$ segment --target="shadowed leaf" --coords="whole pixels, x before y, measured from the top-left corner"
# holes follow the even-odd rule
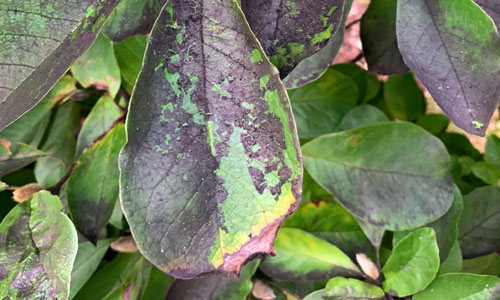
[[[390,76],[384,85],[384,97],[391,115],[402,120],[413,121],[418,117],[425,114],[426,110],[426,102],[423,93],[415,81],[411,73],[399,76]]]
[[[371,105],[367,104],[363,104],[355,107],[345,114],[345,115],[341,122],[338,126],[335,131],[343,131],[357,128],[378,123],[385,122],[389,121],[386,115],[382,111],[375,107]]]
[[[463,272],[468,273],[480,274],[489,275],[500,277],[500,255],[497,253],[493,253],[489,255],[466,260],[463,261]]]
[[[31,146],[21,143],[17,143],[16,147],[17,151],[13,153],[10,150],[11,147],[5,147],[4,143],[0,143],[0,178],[5,175],[32,163],[39,158],[47,155],[46,153],[35,148]]]
[[[127,39],[122,42],[114,44],[114,48],[115,56],[119,65],[121,74],[124,80],[130,85],[134,85],[141,69],[148,36],[144,35],[136,35]]]

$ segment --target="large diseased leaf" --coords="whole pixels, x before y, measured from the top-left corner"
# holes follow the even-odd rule
[[[32,199],[16,206],[4,219],[0,225],[0,298],[5,299],[66,299],[69,294],[70,275],[77,251],[77,233],[69,218],[61,212],[62,206],[59,198],[45,191],[34,194]]]
[[[118,155],[125,142],[125,130],[123,124],[118,124],[101,140],[92,145],[79,159],[76,166],[69,177],[67,189],[68,205],[76,227],[80,233],[92,242],[96,242],[101,231],[107,224],[112,214],[118,194],[119,184]]]
[[[464,196],[464,209],[459,224],[459,239],[460,245],[464,258],[471,258],[488,254],[500,249],[500,187],[494,186],[487,186],[479,188]]]
[[[284,217],[294,211],[300,198],[301,174],[300,152],[289,100],[276,72],[252,34],[236,1],[229,0],[209,1],[179,1],[167,2],[153,30],[145,56],[144,68],[139,76],[131,102],[127,124],[128,142],[120,157],[122,207],[141,252],[160,269],[178,278],[189,279],[203,273],[222,273],[237,272],[243,262],[257,254],[272,253],[272,243],[277,229]]]
[[[474,2],[478,4],[493,20],[495,23],[497,27],[497,29],[500,28],[500,2],[497,0],[474,0]]]
[[[49,90],[56,81],[66,72],[69,67],[93,42],[107,16],[119,0],[50,1],[26,0],[27,1],[7,0],[0,4],[0,59],[0,131],[23,114],[37,103]]]
[[[396,35],[396,22],[397,0],[373,0],[364,14],[361,20],[361,29],[360,34],[363,45],[363,53],[368,64],[369,71],[381,74],[388,75],[401,74],[405,73],[408,69],[403,60],[399,51]]]
[[[352,130],[323,136],[313,140],[302,147],[305,166],[316,181],[336,196],[340,203],[356,216],[368,223],[383,229],[396,230],[413,229],[435,220],[444,214],[451,206],[453,199],[453,182],[450,172],[450,158],[443,144],[436,138],[418,126],[405,122],[393,123],[381,123]]]
[[[271,62],[279,69],[281,78],[285,78],[301,60],[315,54],[327,45],[342,24],[344,0],[322,0],[311,2],[307,0],[284,1],[280,0],[242,0],[241,5],[247,19],[253,31],[261,43],[265,52],[270,58]]]
[[[109,38],[115,42],[120,42],[133,35],[138,34],[149,34],[156,19],[160,13],[161,9],[168,0],[122,0],[120,4],[116,7],[110,15],[103,30],[103,31]]]
[[[500,87],[497,82],[500,75],[500,38],[491,18],[470,0],[399,0],[398,4],[397,19],[397,29],[398,45],[405,62],[422,82],[442,109],[457,126],[472,134],[483,135],[500,97]]]

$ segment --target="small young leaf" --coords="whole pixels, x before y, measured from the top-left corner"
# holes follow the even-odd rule
[[[438,276],[435,281],[422,292],[413,296],[413,300],[434,300],[438,299],[455,300],[474,300],[478,299],[485,300],[494,300],[500,298],[500,278],[492,276],[479,275],[462,273],[452,273]]]
[[[67,299],[69,292],[70,275],[77,251],[77,233],[69,218],[61,212],[62,206],[59,198],[45,191],[34,194],[31,200],[17,205],[4,219],[0,225],[0,298],[5,299]]]
[[[491,185],[495,185],[500,179],[500,170],[496,165],[486,162],[484,162],[480,161],[482,162],[477,162],[473,165],[471,170],[474,175],[475,176],[483,181],[487,184]]]
[[[494,24],[489,16],[470,0],[399,0],[398,4],[397,19],[397,31],[398,45],[405,62],[422,82],[442,109],[458,127],[472,134],[483,136],[500,97],[497,79],[500,75],[500,58],[499,51],[500,37]]]
[[[383,283],[384,290],[390,294],[399,297],[405,297],[416,293],[425,289],[434,280],[439,268],[439,252],[434,231],[429,228],[423,228],[415,231],[404,238],[395,246],[391,255],[382,270],[385,280]]]
[[[450,122],[449,118],[442,114],[424,114],[426,115],[421,115],[417,118],[416,123],[418,125],[430,132],[432,134],[436,136],[438,136],[444,132],[448,126]]]
[[[344,131],[361,127],[378,123],[385,122],[389,121],[386,115],[382,111],[375,107],[371,105],[367,104],[363,104],[355,107],[345,114],[345,115],[341,122],[338,126],[335,131]]]
[[[0,182],[0,192],[6,190],[8,187],[9,186],[5,183],[1,181]]]
[[[413,121],[421,115],[425,114],[426,108],[426,102],[423,93],[416,83],[412,74],[408,73],[400,76],[390,76],[384,85],[384,94],[387,105],[392,115],[397,118],[402,120]]]
[[[397,44],[396,31],[396,22],[397,0],[373,0],[370,4],[363,16],[361,20],[361,28],[360,34],[363,46],[363,53],[368,64],[368,70],[375,73],[386,75],[398,75],[406,73],[408,69],[402,58]]]
[[[360,275],[360,271],[347,255],[335,246],[308,233],[299,229],[289,228],[284,228],[279,230],[275,241],[276,256],[265,258],[261,266],[261,270],[266,274],[274,279],[282,281],[309,281],[326,280],[334,276],[353,276]]]
[[[380,288],[374,285],[355,279],[349,278],[337,277],[328,281],[327,285],[326,285],[324,294],[323,299],[330,300],[344,299],[355,300],[384,299],[385,294],[384,291]]]

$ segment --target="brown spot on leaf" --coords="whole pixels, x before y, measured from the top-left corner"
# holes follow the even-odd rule
[[[44,189],[44,187],[37,183],[32,183],[25,185],[13,191],[13,200],[19,203],[21,203],[27,200],[31,199],[31,198],[33,194],[40,191]]]

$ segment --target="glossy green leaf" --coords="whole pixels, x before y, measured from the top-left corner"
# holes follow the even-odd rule
[[[140,34],[149,34],[156,19],[167,0],[123,0],[116,7],[110,15],[103,30],[103,31],[109,38],[115,42],[120,42],[133,35]]]
[[[46,191],[42,191],[33,195],[32,199],[16,206],[4,219],[0,225],[0,298],[5,299],[66,299],[69,293],[70,275],[77,251],[77,233],[69,218],[61,212],[62,206],[59,198]]]
[[[241,269],[241,273],[239,278],[230,278],[219,276],[206,277],[204,278],[189,280],[176,280],[170,288],[166,299],[173,300],[190,300],[194,299],[201,300],[216,300],[223,299],[246,300],[251,292],[253,284],[251,279],[258,267],[260,260],[256,260],[249,263]]]
[[[121,80],[119,67],[114,54],[113,43],[105,36],[101,34],[97,38],[93,45],[72,65],[71,70],[74,77],[83,87],[87,88],[92,86],[99,90],[105,90],[113,98],[115,97],[120,87]]]
[[[13,147],[15,148],[15,143],[20,142],[37,147],[42,139],[46,128],[49,122],[51,110],[55,106],[57,102],[61,100],[76,89],[75,85],[76,81],[71,76],[63,76],[54,86],[48,94],[35,106],[24,115],[13,123],[0,131],[0,139],[5,139],[11,142]]]
[[[365,222],[379,228],[396,231],[416,228],[439,218],[450,208],[453,198],[453,183],[450,174],[450,160],[445,148],[439,140],[418,126],[406,122],[398,123],[393,122],[377,124],[348,131],[322,136],[302,146],[305,166],[315,180],[333,194],[346,209]]]
[[[496,186],[487,186],[479,188],[464,196],[464,209],[459,224],[459,239],[461,248],[464,258],[471,258],[488,254],[497,250],[500,248],[500,187]]]
[[[383,290],[377,286],[356,279],[350,278],[336,277],[330,280],[329,280],[325,288],[323,299],[332,300],[338,300],[342,299],[357,300],[380,299],[384,299],[385,294]]]
[[[400,76],[390,76],[384,85],[384,94],[387,105],[392,115],[397,118],[402,120],[413,121],[421,115],[425,114],[426,108],[426,102],[423,93],[416,83],[412,74],[408,73]]]
[[[331,66],[331,68],[351,78],[355,82],[358,87],[358,103],[362,103],[367,102],[373,99],[379,92],[383,84],[378,80],[376,75],[368,72],[364,69],[354,63],[344,63],[342,64],[336,64]]]
[[[119,107],[114,103],[113,99],[107,96],[102,96],[93,107],[82,126],[79,132],[76,147],[75,158],[77,158],[83,153],[84,149],[93,144],[96,139],[107,132],[122,113]]]
[[[492,254],[471,259],[463,260],[463,272],[469,273],[489,275],[500,277],[500,255],[497,253],[492,253]]]
[[[455,241],[455,242],[450,250],[448,255],[444,261],[441,261],[440,267],[438,273],[439,274],[453,273],[457,272],[461,272],[463,267],[463,260],[462,255],[458,241]]]
[[[288,76],[283,79],[284,86],[288,89],[297,88],[315,80],[320,77],[331,64],[338,53],[344,41],[344,34],[345,30],[344,26],[346,22],[353,0],[345,0],[343,14],[341,22],[337,30],[329,40],[328,44],[322,48],[322,49],[311,56],[302,60],[292,71]]]
[[[486,162],[476,162],[472,167],[472,172],[475,176],[483,181],[488,184],[493,185],[500,181],[500,170],[496,165]]]
[[[0,19],[0,48],[4,50],[0,54],[0,131],[38,103],[58,79],[65,74],[69,66],[92,44],[107,16],[119,1],[115,0],[61,1],[47,1],[42,4],[37,0],[16,1],[9,0],[2,1]]]
[[[119,65],[121,74],[124,80],[130,85],[134,85],[137,78],[142,67],[143,60],[144,54],[146,48],[148,36],[144,35],[134,35],[123,41],[119,43],[114,44],[114,48],[115,56]]]
[[[284,1],[266,1],[245,0],[241,2],[242,9],[254,33],[261,43],[265,53],[279,70],[281,78],[285,78],[300,61],[315,54],[326,46],[342,25],[342,19],[344,7],[344,0],[319,0],[312,3],[306,0]]]
[[[497,27],[497,29],[500,28],[500,4],[498,1],[494,0],[472,0],[476,3],[492,18],[495,23]]]
[[[360,32],[363,48],[363,53],[368,65],[368,70],[375,73],[386,75],[405,74],[408,70],[398,49],[396,34],[396,22],[397,0],[373,0],[370,4],[363,16],[361,20],[361,27]]]
[[[489,122],[496,108],[500,94],[497,79],[500,75],[500,37],[494,24],[489,16],[470,0],[402,0],[398,2],[397,21],[397,29],[398,45],[405,62],[425,86],[441,108],[456,125],[469,133],[477,135],[484,135]]]
[[[325,299],[323,297],[325,290],[323,289],[312,292],[303,299],[304,300],[321,300]]]
[[[17,151],[13,152],[11,150],[11,146],[6,147],[7,143],[0,143],[0,178],[5,175],[30,164],[37,160],[39,158],[47,155],[46,153],[35,148],[29,145],[21,143],[16,144]],[[0,140],[0,141],[7,141],[5,140]]]
[[[144,300],[165,300],[170,287],[174,281],[173,277],[169,276],[153,266],[150,273],[148,281],[141,299]]]
[[[127,123],[128,142],[121,154],[121,199],[124,212],[141,253],[163,271],[177,278],[189,279],[204,273],[235,273],[248,258],[258,254],[271,253],[274,236],[284,217],[294,211],[300,198],[301,182],[301,168],[299,144],[289,101],[275,68],[267,59],[258,42],[252,34],[237,3],[231,0],[214,1],[176,0],[168,3],[157,21],[150,38],[143,68],[137,82],[131,102]]]
[[[57,108],[53,114],[51,122],[47,129],[46,138],[42,141],[40,149],[51,155],[39,159],[35,165],[35,173],[38,183],[45,187],[50,187],[55,185],[66,174],[74,160],[76,145],[75,133],[80,121],[80,108],[77,102],[66,102]]]
[[[108,223],[114,208],[119,191],[119,180],[118,157],[119,153],[125,142],[125,129],[122,124],[118,124],[102,139],[92,145],[79,159],[68,180],[67,193],[69,209],[76,227],[80,233],[92,242],[96,242],[101,231]]]
[[[449,118],[442,114],[424,114],[426,115],[421,115],[417,118],[416,123],[417,124],[428,131],[432,134],[437,136],[443,133],[447,128],[450,122]]]
[[[342,120],[336,129],[336,131],[343,131],[374,124],[389,121],[386,115],[381,111],[377,108],[371,105],[367,104],[363,104],[355,107],[345,114]]]
[[[261,266],[261,270],[266,274],[274,279],[282,281],[307,281],[326,280],[335,276],[359,276],[360,272],[356,265],[352,262],[348,256],[335,246],[302,230],[293,228],[283,228],[278,231],[274,245],[276,252],[276,256],[265,258]]]
[[[486,161],[497,166],[499,169],[500,167],[500,138],[494,135],[489,135],[487,138],[487,142],[485,148],[485,153],[484,157]]]
[[[300,206],[292,216],[286,219],[282,226],[284,228],[297,228],[308,232],[336,246],[345,253],[354,258],[357,253],[367,253],[370,249],[370,245],[363,232],[355,220],[344,208],[337,204],[333,204],[325,202],[314,203],[310,202]]]
[[[357,103],[358,95],[356,84],[347,76],[330,68],[317,80],[294,90],[289,90],[288,92],[297,124],[299,137],[304,138],[311,138],[333,132],[340,123],[346,113],[354,107]]]
[[[404,238],[395,246],[391,255],[381,271],[386,279],[382,284],[385,291],[395,296],[404,297],[414,294],[425,289],[434,280],[439,268],[439,251],[434,231],[430,228],[423,228],[415,231]]]
[[[70,294],[69,299],[73,299],[78,292],[85,284],[96,270],[109,247],[112,239],[99,240],[96,245],[95,245],[88,241],[80,242],[78,245],[78,251],[73,266],[71,275]]]
[[[413,300],[434,300],[438,299],[455,300],[494,300],[500,298],[500,278],[490,276],[460,273],[458,273],[439,275],[434,282],[424,291],[414,296],[413,295]]]

